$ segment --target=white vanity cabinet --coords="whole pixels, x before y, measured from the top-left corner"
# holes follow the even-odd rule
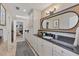
[[[54,45],[53,46],[53,53],[52,51],[53,56],[59,56],[63,55],[62,52],[62,51],[58,46]]]
[[[42,55],[43,51],[42,46],[43,46],[42,42],[43,44],[43,39],[40,38],[36,36],[32,36],[32,40],[30,40],[34,42],[30,43],[35,50],[39,55]]]
[[[38,37],[34,36],[33,37],[34,44],[33,47],[35,50],[36,51],[38,51]]]
[[[52,44],[47,41],[42,39],[43,38],[38,38],[38,54],[41,56],[52,56]]]
[[[39,50],[38,54],[44,56],[77,56],[79,55],[75,53],[68,50],[57,45],[53,43],[51,43],[41,38],[39,38],[38,41],[38,50]]]
[[[43,40],[43,45],[42,50],[43,48],[43,54],[41,55],[46,56],[52,56],[52,51],[53,53],[52,47],[53,49],[52,45],[53,44],[45,40]]]
[[[30,43],[38,54],[40,55],[38,56],[78,56],[78,54],[72,52],[66,49],[59,46],[55,44],[50,42],[38,37],[33,35],[31,41],[33,42],[30,42]]]
[[[40,38],[36,39],[38,40],[37,52],[41,57],[43,54],[43,40]]]
[[[40,56],[52,56],[52,43],[48,42],[49,41],[43,40],[43,39],[36,36],[32,37],[34,38],[35,43],[33,47],[34,47],[34,48]]]
[[[78,54],[77,54],[65,49],[61,49],[63,50],[62,53],[63,51],[63,56],[78,56]]]

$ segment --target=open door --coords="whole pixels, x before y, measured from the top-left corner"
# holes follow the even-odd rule
[[[24,21],[22,20],[14,20],[13,23],[12,27],[13,25],[12,29],[13,27],[13,32],[12,37],[13,35],[12,42],[18,42],[26,40],[24,38]]]

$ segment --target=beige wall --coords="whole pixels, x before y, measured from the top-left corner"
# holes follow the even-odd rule
[[[2,53],[3,53],[3,55],[15,55],[15,49],[16,49],[16,42],[13,43],[11,41],[12,38],[11,38],[12,37],[11,34],[12,32],[11,31],[12,30],[12,23],[14,20],[18,20],[19,19],[19,20],[24,20],[25,23],[24,24],[26,30],[28,28],[28,21],[29,19],[27,18],[27,19],[16,18],[12,16],[12,15],[8,7],[7,4],[3,4],[6,10],[6,26],[0,26],[0,29],[3,29],[3,39],[4,41],[3,41],[5,43],[6,42],[6,44],[3,44],[5,47],[3,49],[7,50],[4,53],[2,52],[2,53],[0,53],[0,55],[2,55]],[[0,52],[4,50],[2,50],[0,49]],[[0,46],[1,47],[1,46]]]
[[[9,50],[11,42],[11,27],[12,19],[13,19],[10,13],[9,14],[9,10],[6,10],[6,22],[6,26],[1,26],[0,24],[0,29],[3,29],[3,43],[2,43],[4,47],[3,48],[2,50],[1,49],[0,47],[0,56],[1,55],[8,55],[10,53],[7,53]],[[5,8],[6,9],[6,4],[3,4]],[[1,50],[2,51],[4,52],[2,53],[1,54]],[[1,47],[1,44],[0,46]]]

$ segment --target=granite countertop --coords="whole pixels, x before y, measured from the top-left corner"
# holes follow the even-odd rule
[[[79,46],[75,47],[75,50],[66,46],[62,44],[57,43],[48,39],[43,38],[39,36],[36,34],[33,35],[36,36],[45,40],[51,42],[49,43],[53,43],[63,48],[73,52],[77,54],[79,54]]]

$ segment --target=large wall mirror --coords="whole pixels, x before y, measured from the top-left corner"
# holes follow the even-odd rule
[[[43,29],[70,29],[76,26],[79,20],[78,18],[78,14],[76,12],[72,11],[68,11],[63,13],[47,18],[48,19],[43,19],[42,23],[41,24]]]

